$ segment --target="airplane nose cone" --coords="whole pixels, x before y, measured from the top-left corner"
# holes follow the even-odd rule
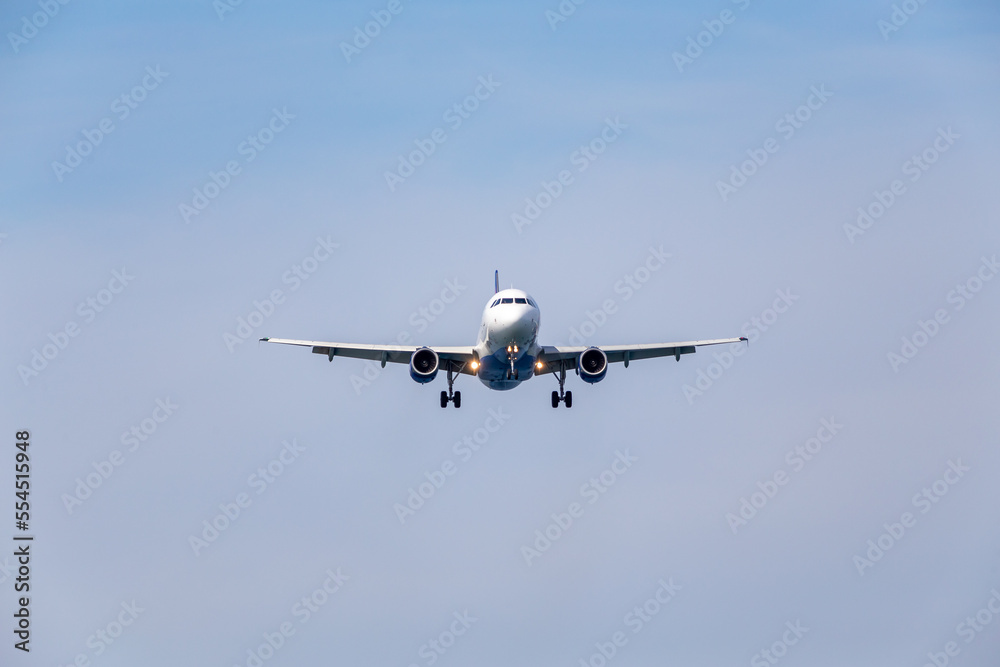
[[[506,345],[517,348],[516,352],[512,351],[516,358],[520,358],[527,351],[535,337],[537,330],[537,318],[525,312],[518,318],[511,321],[502,330],[502,339]]]

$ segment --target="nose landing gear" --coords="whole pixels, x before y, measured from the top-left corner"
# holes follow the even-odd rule
[[[506,373],[506,379],[509,380],[513,379],[518,381],[518,371],[514,366],[515,360],[514,353],[518,353],[518,348],[515,344],[514,346],[508,346],[507,350],[510,367]]]

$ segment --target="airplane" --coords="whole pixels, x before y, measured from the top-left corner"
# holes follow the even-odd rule
[[[495,292],[485,305],[476,345],[469,347],[440,347],[343,343],[284,339],[264,337],[261,342],[311,347],[313,353],[326,355],[330,362],[336,356],[380,361],[383,369],[388,362],[409,364],[410,378],[423,385],[434,380],[439,370],[445,369],[448,389],[440,392],[440,406],[445,409],[450,401],[456,409],[461,407],[461,392],[452,390],[456,375],[473,375],[492,390],[510,390],[532,377],[553,373],[560,388],[551,394],[551,406],[556,409],[560,403],[571,409],[573,402],[572,392],[564,389],[568,369],[573,369],[585,383],[597,383],[606,377],[609,363],[623,362],[626,368],[631,361],[673,355],[678,362],[683,354],[695,353],[697,347],[746,341],[746,337],[668,343],[606,346],[541,346],[537,341],[541,313],[536,302],[524,291],[517,289],[499,290],[499,271],[495,271]]]

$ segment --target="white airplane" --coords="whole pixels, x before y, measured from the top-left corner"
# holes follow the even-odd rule
[[[271,338],[260,338],[264,342],[312,347],[313,353],[326,355],[330,362],[336,356],[380,361],[383,369],[387,362],[408,363],[412,379],[419,383],[430,383],[442,368],[446,371],[448,388],[439,395],[442,409],[450,402],[458,409],[461,405],[461,391],[452,391],[456,374],[475,375],[491,390],[510,390],[535,375],[554,373],[560,389],[551,393],[551,406],[556,409],[561,401],[568,408],[572,407],[572,391],[564,391],[567,369],[573,368],[583,381],[593,384],[606,377],[609,362],[623,362],[627,368],[630,361],[672,355],[678,362],[682,354],[695,353],[696,347],[745,341],[746,337],[669,343],[596,347],[568,346],[542,346],[537,343],[541,315],[537,304],[526,292],[516,289],[499,290],[498,271],[495,277],[495,295],[486,303],[476,345],[469,347],[441,347],[355,344]]]

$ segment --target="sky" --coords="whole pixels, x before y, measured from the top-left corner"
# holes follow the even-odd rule
[[[188,0],[168,3],[12,1],[0,8],[0,283],[3,540],[0,573],[3,665],[508,665],[995,666],[1000,650],[1000,508],[997,397],[1000,248],[997,196],[1000,12],[992,2],[622,2],[537,0],[487,3],[398,0],[346,3]],[[313,355],[307,349],[259,344],[261,336],[347,342],[473,345],[495,272],[540,304],[542,344],[620,345],[748,336],[750,343],[613,367],[599,384],[567,378],[575,405],[551,409],[552,375],[498,393],[463,375],[461,409],[438,407],[444,377],[420,386],[403,367]],[[17,649],[17,548],[30,534],[29,653]],[[17,442],[28,432],[29,525],[15,526]]]

